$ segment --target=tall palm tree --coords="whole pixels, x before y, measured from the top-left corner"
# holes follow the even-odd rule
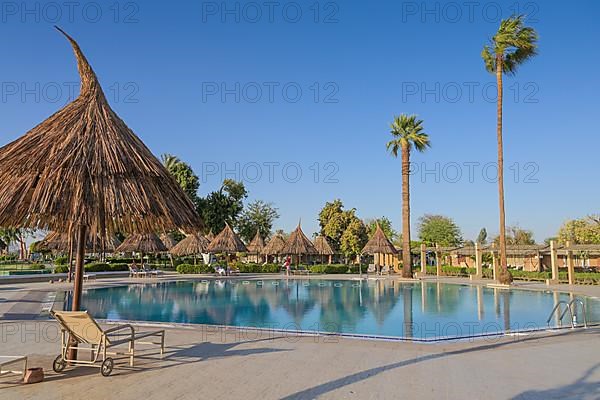
[[[418,120],[416,115],[409,115],[402,114],[398,117],[395,117],[391,125],[391,133],[394,139],[387,143],[387,148],[394,157],[398,156],[399,151],[401,152],[402,166],[402,243],[403,277],[412,277],[411,268],[410,237],[410,189],[409,185],[410,165],[410,157],[411,149],[413,148],[421,152],[425,151],[430,145],[430,140],[428,135],[423,130],[423,120]]]
[[[505,218],[503,164],[503,74],[514,75],[519,66],[537,54],[538,35],[533,28],[524,26],[524,15],[514,15],[509,18],[501,21],[498,31],[491,39],[490,43],[483,48],[482,55],[487,71],[496,74],[498,95],[497,99],[497,139],[498,161],[498,179],[500,226],[500,264],[502,269],[501,280],[511,280],[507,270],[506,249],[506,235]]]

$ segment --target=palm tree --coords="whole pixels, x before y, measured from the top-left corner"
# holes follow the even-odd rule
[[[510,281],[507,268],[506,251],[506,240],[503,169],[503,132],[502,128],[503,112],[503,74],[514,75],[519,66],[536,55],[538,35],[533,28],[524,26],[524,15],[514,15],[507,19],[502,20],[498,31],[492,38],[489,44],[484,46],[482,55],[487,71],[496,74],[498,95],[497,106],[497,130],[498,164],[498,179],[500,226],[500,264],[502,268],[501,280]]]
[[[421,152],[425,151],[430,145],[429,136],[423,130],[423,120],[418,120],[416,115],[407,115],[403,114],[395,118],[391,126],[391,133],[394,139],[387,143],[387,148],[395,158],[398,156],[398,152],[401,151],[402,165],[402,243],[403,277],[412,277],[411,268],[410,237],[410,189],[409,185],[410,163],[410,152],[413,147],[417,150]]]

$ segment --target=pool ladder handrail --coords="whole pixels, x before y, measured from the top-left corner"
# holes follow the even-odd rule
[[[574,303],[578,303],[581,305],[583,316],[584,328],[587,328],[587,321],[585,303],[580,299],[574,299],[569,302],[562,300],[557,303],[550,314],[547,320],[547,325],[549,326],[553,316],[559,308],[561,304],[565,304],[566,306],[565,310],[560,314],[558,320],[559,326],[562,326],[562,321],[568,310],[570,315],[571,327],[574,330],[577,326],[577,321],[574,315],[576,315],[573,311],[572,307],[577,305]]]

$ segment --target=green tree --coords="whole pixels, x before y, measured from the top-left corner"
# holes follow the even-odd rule
[[[225,227],[225,223],[229,223],[232,226],[237,226],[237,220],[243,208],[243,201],[247,196],[247,192],[242,182],[237,182],[226,178],[219,190],[208,194],[205,198],[199,198],[198,205],[199,212],[206,226],[207,231],[212,230],[216,235]]]
[[[167,154],[163,154],[161,158],[164,166],[175,179],[190,199],[196,206],[198,203],[198,191],[200,184],[199,178],[194,172],[190,165],[182,161],[174,155]]]
[[[374,234],[376,230],[377,223],[378,223],[388,239],[393,242],[395,241],[397,236],[397,232],[393,229],[391,221],[387,217],[383,216],[383,217],[375,219],[369,219],[364,222],[367,228],[368,232],[368,237],[371,238]]]
[[[393,120],[391,127],[391,132],[393,139],[387,143],[387,149],[395,158],[401,152],[402,164],[402,241],[403,277],[409,278],[412,277],[412,263],[410,249],[410,183],[409,179],[410,173],[410,155],[413,148],[420,152],[425,151],[430,145],[430,141],[429,137],[423,130],[423,121],[417,119],[416,115],[407,116],[403,114]]]
[[[354,217],[345,230],[340,239],[340,249],[346,258],[352,258],[359,254],[368,241],[368,236],[367,229],[363,222],[358,218]]]
[[[419,219],[418,230],[419,239],[428,246],[433,246],[437,244],[444,247],[456,246],[460,245],[463,241],[460,229],[452,219],[448,217],[440,215],[424,215]]]
[[[509,18],[501,21],[500,27],[487,46],[486,44],[481,54],[487,71],[496,75],[497,85],[497,138],[498,172],[499,211],[500,233],[499,237],[500,255],[500,264],[503,271],[503,275],[509,279],[507,266],[506,251],[506,236],[504,194],[503,139],[503,74],[515,75],[519,66],[536,55],[538,35],[533,28],[524,26],[524,15],[514,15]]]
[[[250,203],[241,213],[237,223],[237,228],[240,235],[247,243],[252,240],[256,233],[258,231],[263,239],[265,239],[271,235],[273,223],[279,217],[278,210],[271,203],[267,203],[261,200],[257,200]]]
[[[600,222],[596,216],[587,216],[589,217],[566,221],[559,230],[558,235],[558,239],[559,243],[564,244],[568,241],[572,244],[600,244]]]
[[[16,228],[0,228],[0,238],[6,243],[7,247],[7,251],[11,244],[17,243],[19,247],[19,257],[22,261],[28,257],[28,253],[26,243],[26,238],[34,234],[34,230],[30,229]]]
[[[487,243],[487,231],[485,227],[481,229],[476,240],[477,243],[482,245]]]
[[[524,229],[517,226],[508,226],[506,233],[506,243],[509,245],[534,245],[535,241],[533,237],[533,232],[530,230]],[[499,246],[500,240],[500,236],[496,236],[494,239],[494,243]]]
[[[327,202],[319,214],[319,223],[321,227],[321,234],[327,237],[332,245],[336,248],[340,249],[342,236],[352,221],[353,221],[357,218],[355,214],[356,210],[355,209],[345,210],[342,201],[338,199],[331,203]]]

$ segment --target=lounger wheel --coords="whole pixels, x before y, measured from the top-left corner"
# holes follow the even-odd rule
[[[101,366],[101,374],[105,377],[107,377],[112,373],[114,365],[113,359],[109,357],[104,360]]]
[[[53,368],[54,372],[58,373],[62,372],[65,368],[67,364],[63,358],[62,355],[58,355],[53,362]]]

